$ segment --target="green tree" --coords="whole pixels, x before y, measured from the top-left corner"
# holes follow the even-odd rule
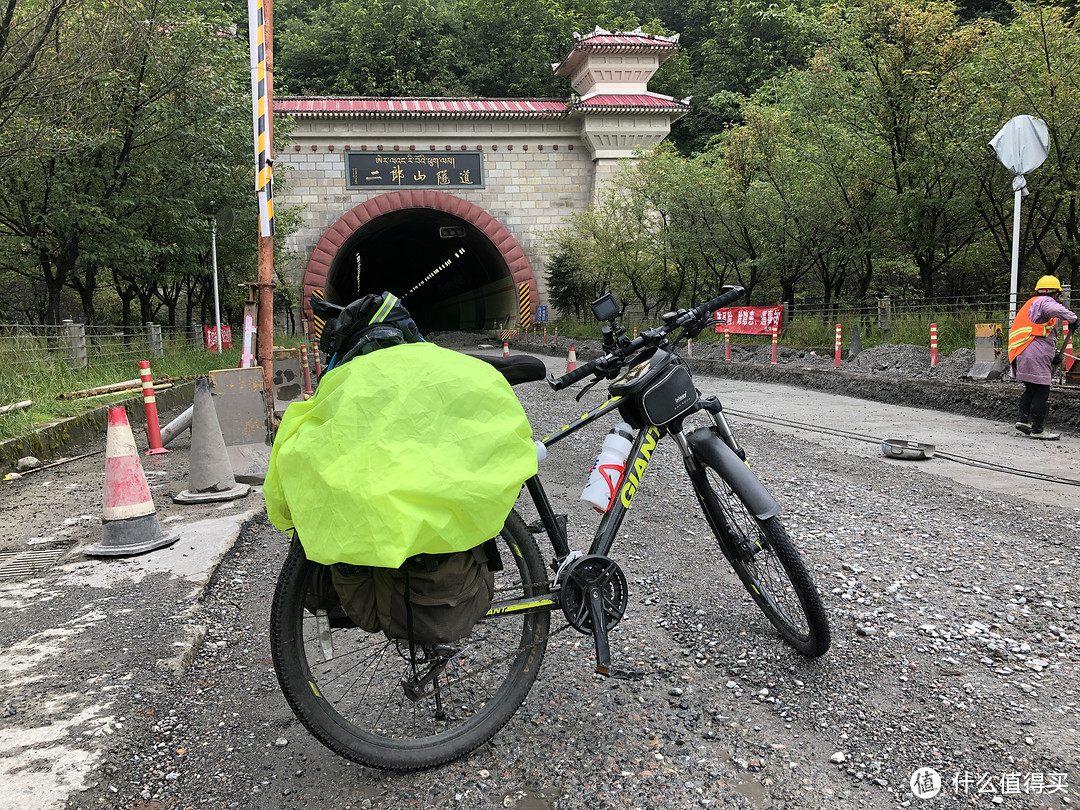
[[[46,97],[24,105],[19,115],[50,122],[53,134],[35,158],[21,161],[10,172],[0,173],[0,234],[23,259],[20,267],[28,269],[31,256],[47,291],[47,320],[59,322],[64,288],[69,285],[80,297],[84,318],[94,323],[97,297],[112,278],[126,304],[138,296],[144,318],[160,303],[158,281],[174,284],[173,277],[190,263],[197,230],[193,213],[204,208],[206,195],[232,196],[253,208],[250,119],[246,46],[229,35],[228,23],[217,8],[200,0],[161,0],[136,8],[109,1],[85,12],[81,25],[60,28],[50,55],[58,65],[80,65],[81,52],[94,45],[97,71],[83,77],[75,100]],[[175,314],[175,293],[160,290]]]
[[[985,31],[982,25],[959,26],[953,5],[924,0],[862,0],[857,5],[827,9],[817,30],[823,44],[800,79],[813,85],[798,98],[807,115],[821,115],[852,134],[861,153],[862,177],[893,198],[892,231],[918,269],[922,293],[932,298],[941,273],[967,248],[976,233],[978,219],[973,200],[978,185],[958,154],[969,146],[955,142],[943,120],[951,106],[964,101],[954,95],[956,74],[978,47]]]
[[[434,96],[459,94],[465,89],[455,76],[453,52],[461,43],[451,30],[456,21],[449,8],[426,0],[341,0],[320,5],[309,5],[290,0],[275,10],[275,81],[282,93],[323,94],[374,96]]]
[[[1044,165],[1027,176],[1030,195],[1023,199],[1020,263],[1032,280],[1043,273],[1055,274],[1075,287],[1080,284],[1080,54],[1080,35],[1076,18],[1055,5],[1017,3],[1012,24],[992,27],[990,37],[969,65],[963,78],[970,97],[979,103],[960,106],[957,117],[972,142],[986,144],[1003,124],[1015,115],[1030,114],[1045,121],[1050,134],[1050,153]],[[1002,277],[1011,264],[1013,196],[1010,177],[988,151],[972,149],[970,161],[978,168],[981,181],[979,206],[998,251]]]

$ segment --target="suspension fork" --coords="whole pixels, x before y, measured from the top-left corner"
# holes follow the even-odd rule
[[[729,563],[738,556],[737,551],[738,533],[733,530],[726,514],[710,485],[705,467],[690,445],[685,430],[679,429],[671,433],[683,456],[684,465],[699,505],[713,534],[717,537],[722,552]],[[711,412],[722,436],[724,431],[737,448],[732,450],[743,458],[746,454],[736,443],[727,424],[719,410],[714,412],[707,404],[705,409]],[[714,397],[709,398],[719,407],[719,401]]]

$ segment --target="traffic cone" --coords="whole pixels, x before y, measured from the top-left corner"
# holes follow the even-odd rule
[[[569,373],[577,369],[577,364],[575,346],[570,346],[568,356],[568,361],[565,373]]]
[[[173,498],[174,502],[183,504],[228,501],[246,496],[250,491],[250,486],[236,482],[220,427],[207,378],[203,377],[196,380],[193,409],[189,477],[190,488],[179,493]]]
[[[508,346],[508,342],[504,341],[503,346],[503,357],[509,357],[510,355],[509,349]]]
[[[84,553],[93,556],[121,556],[138,554],[170,545],[180,537],[178,533],[164,534],[161,529],[124,406],[109,407],[106,447],[106,457],[102,521],[102,541],[86,549]]]

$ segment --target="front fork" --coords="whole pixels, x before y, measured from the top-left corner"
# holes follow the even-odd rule
[[[679,429],[670,432],[682,452],[685,467],[706,520],[720,544],[722,552],[729,561],[752,556],[755,550],[746,545],[750,541],[739,532],[734,530],[728,519],[727,514],[709,483],[705,468],[691,448],[684,430]],[[724,415],[721,403],[716,396],[699,399],[700,410],[706,410],[712,417],[714,426],[698,428],[704,430],[711,430],[745,463],[746,452],[736,440]],[[724,486],[730,485],[724,480]]]

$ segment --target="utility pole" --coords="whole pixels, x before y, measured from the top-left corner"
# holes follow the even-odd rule
[[[274,278],[273,255],[273,235],[274,231],[272,181],[273,147],[272,141],[273,75],[272,0],[248,0],[249,16],[249,37],[251,56],[254,136],[256,164],[256,188],[259,199],[258,292],[257,358],[263,369],[264,386],[268,403],[272,401],[273,326],[273,294]]]

